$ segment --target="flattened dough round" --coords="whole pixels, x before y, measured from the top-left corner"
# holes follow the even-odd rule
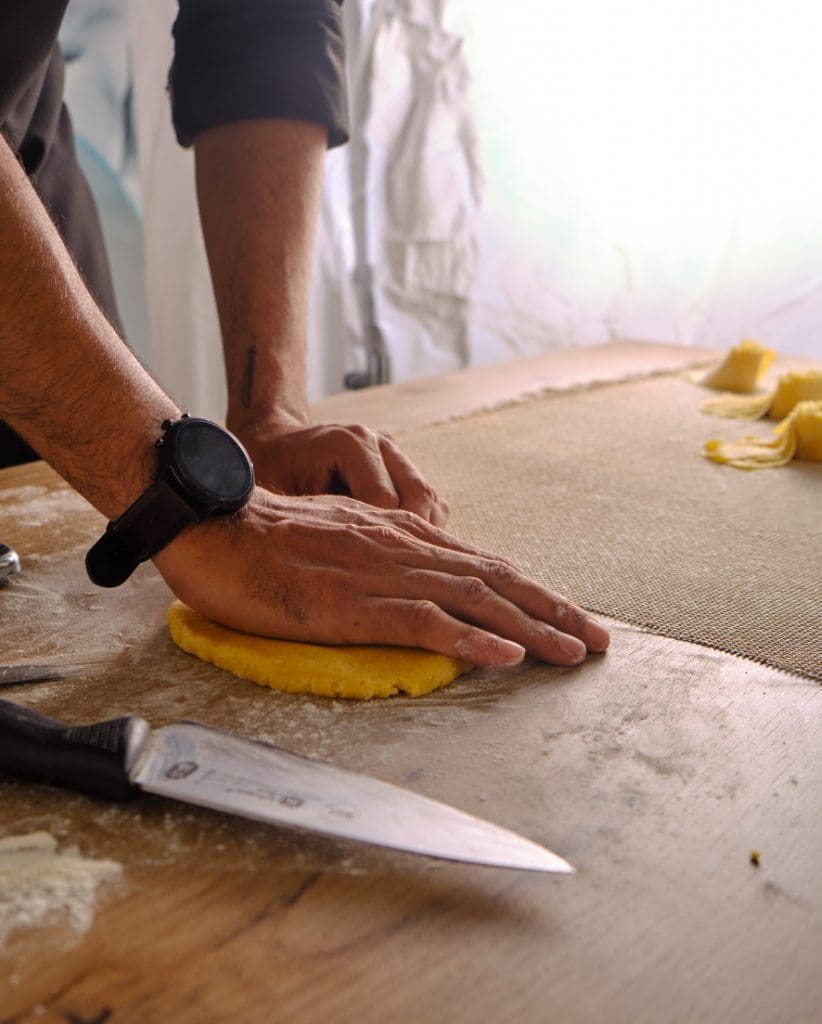
[[[168,623],[172,639],[183,650],[245,679],[285,692],[366,700],[376,697],[389,697],[403,692],[412,697],[424,695],[447,684],[471,667],[469,663],[424,650],[390,646],[328,646],[270,639],[242,633],[220,625],[196,612],[181,602],[176,600],[168,610]]]

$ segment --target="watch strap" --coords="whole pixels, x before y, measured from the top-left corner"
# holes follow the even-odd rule
[[[200,517],[193,508],[162,479],[156,481],[116,520],[109,523],[105,532],[86,554],[86,568],[91,581],[102,587],[115,587],[123,583],[139,565],[164,547],[188,525],[200,521]]]

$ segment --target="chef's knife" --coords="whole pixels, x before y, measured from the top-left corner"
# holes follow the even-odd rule
[[[45,782],[109,799],[126,800],[142,791],[278,825],[294,827],[447,859],[525,870],[574,873],[572,865],[531,840],[446,805],[385,782],[287,752],[277,746],[237,736],[193,722],[179,722],[153,730],[143,718],[131,716],[89,725],[73,726],[47,718],[15,703],[0,700],[0,771],[32,781]]]

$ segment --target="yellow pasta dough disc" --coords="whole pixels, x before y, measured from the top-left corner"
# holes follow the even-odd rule
[[[714,461],[743,469],[756,469],[783,466],[794,458],[822,462],[822,401],[805,401],[797,404],[789,416],[776,426],[772,438],[745,437],[740,441],[709,440],[705,445],[705,455]]]
[[[424,695],[444,686],[472,667],[469,663],[428,651],[412,648],[381,646],[327,646],[279,640],[242,633],[219,624],[198,613],[179,601],[175,601],[168,610],[168,624],[172,639],[183,650],[243,678],[284,692],[366,700],[376,697],[388,697],[403,693],[413,697]]]
[[[745,394],[752,393],[775,357],[775,352],[752,339],[746,339],[731,349],[720,364],[710,371],[699,382],[705,386],[717,390]]]

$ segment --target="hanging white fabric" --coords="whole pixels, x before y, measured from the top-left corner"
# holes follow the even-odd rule
[[[310,397],[341,390],[346,373],[367,368],[369,352],[385,352],[395,381],[552,349],[626,337],[723,347],[749,334],[786,352],[822,357],[822,137],[817,127],[822,71],[816,52],[822,17],[812,0],[766,0],[753,6],[742,0],[631,0],[616,6],[605,0],[516,0],[346,0],[352,114],[352,143],[330,153],[317,242],[308,344]],[[149,366],[179,402],[207,416],[224,416],[225,396],[221,346],[197,214],[191,154],[174,141],[165,86],[171,56],[176,0],[128,4],[145,243]]]

